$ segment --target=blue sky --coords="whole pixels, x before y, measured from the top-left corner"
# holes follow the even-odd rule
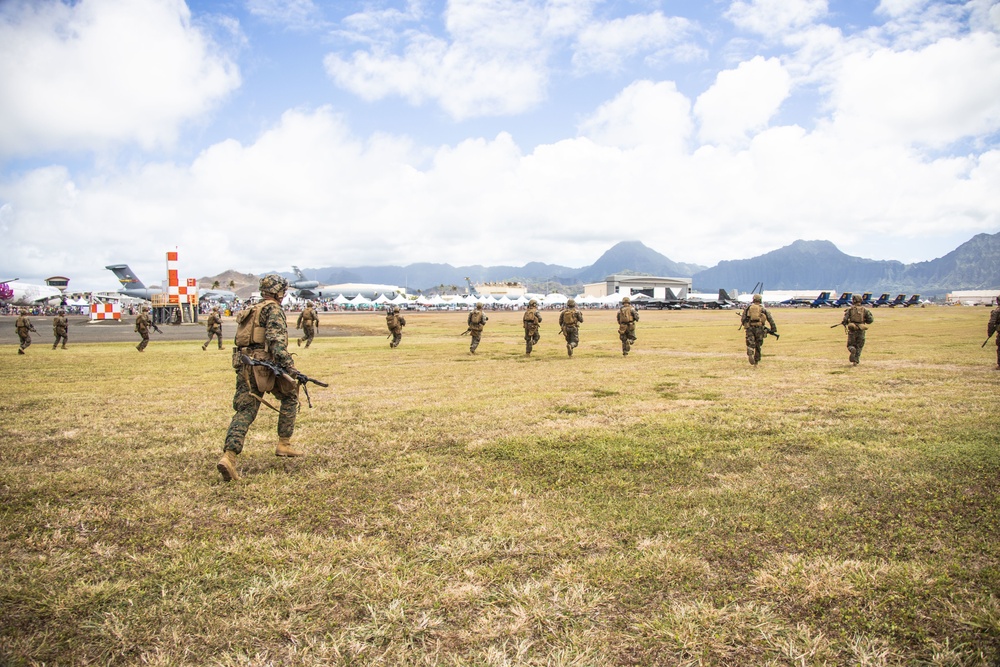
[[[800,239],[828,239],[849,255],[914,262],[939,257],[979,232],[1000,232],[1000,4],[993,2],[778,0],[689,1],[491,0],[320,3],[307,0],[237,0],[183,3],[176,0],[7,0],[0,4],[0,230],[6,242],[0,273],[30,281],[61,273],[77,288],[113,288],[117,282],[102,266],[125,261],[152,283],[163,279],[165,251],[178,248],[183,276],[309,267],[416,263],[588,265],[617,241],[638,239],[678,262],[705,264],[756,256]]]

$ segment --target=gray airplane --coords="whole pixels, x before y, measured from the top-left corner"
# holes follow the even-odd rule
[[[153,295],[162,294],[164,290],[158,286],[146,287],[127,264],[118,264],[105,266],[114,273],[123,287],[119,290],[120,294],[146,300],[152,300]],[[199,289],[199,301],[205,300],[218,301],[234,301],[237,297],[234,292],[226,290]]]

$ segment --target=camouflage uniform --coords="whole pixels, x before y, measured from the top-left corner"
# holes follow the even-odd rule
[[[222,320],[218,306],[214,306],[206,322],[206,326],[208,334],[208,340],[202,346],[203,351],[207,349],[208,345],[211,344],[212,340],[217,337],[218,341],[218,349],[223,349],[222,336]]]
[[[467,320],[468,329],[471,337],[470,350],[470,354],[475,354],[477,348],[480,342],[481,336],[486,322],[489,318],[483,313],[483,303],[477,303],[474,310],[469,313]]]
[[[390,348],[398,347],[401,341],[402,335],[402,329],[406,324],[405,318],[399,314],[400,310],[398,306],[394,306],[391,310],[387,310],[386,318],[386,322],[388,329],[392,336],[392,340],[390,343]]]
[[[524,336],[526,344],[526,354],[530,355],[534,346],[540,339],[539,325],[542,321],[542,317],[537,309],[538,303],[533,299],[529,301],[527,309],[523,316]]]
[[[850,353],[849,361],[855,365],[860,364],[860,358],[865,342],[865,332],[869,324],[873,323],[873,313],[862,305],[862,297],[855,294],[852,298],[852,306],[846,309],[841,323],[847,330],[847,347]]]
[[[65,314],[65,311],[60,309],[53,321],[53,330],[55,338],[52,349],[56,349],[61,341],[62,349],[66,349],[66,345],[68,341],[68,320]]]
[[[235,468],[235,457],[242,452],[247,432],[257,415],[261,402],[265,402],[264,393],[270,393],[281,402],[276,430],[279,438],[275,452],[276,456],[302,456],[301,452],[291,448],[290,441],[293,434],[298,405],[298,383],[277,377],[269,369],[249,366],[239,361],[240,355],[245,354],[253,359],[271,361],[295,376],[294,362],[287,348],[287,320],[280,303],[288,285],[288,281],[276,274],[270,274],[261,279],[260,288],[264,301],[253,308],[249,316],[254,318],[254,341],[244,347],[235,347],[233,352],[236,371],[236,388],[232,404],[235,412],[226,435],[222,458],[216,466],[225,480],[238,479]]]
[[[741,315],[741,322],[746,331],[745,339],[746,343],[746,351],[750,365],[755,365],[761,360],[761,348],[766,337],[765,324],[769,325],[772,332],[777,333],[776,325],[770,313],[762,304],[762,299],[759,294],[755,294],[751,303],[743,311]]]
[[[149,342],[149,330],[152,325],[152,321],[149,312],[149,306],[143,306],[140,313],[136,318],[135,323],[134,330],[139,333],[142,339],[136,347],[137,350],[141,352],[145,349]]]
[[[18,352],[21,355],[25,354],[25,349],[31,345],[31,341],[30,332],[36,331],[34,327],[28,319],[26,309],[21,309],[15,323],[16,331],[20,341]]]
[[[997,307],[991,313],[987,329],[988,337],[993,335],[995,332],[997,335],[996,341],[997,347],[997,369],[1000,370],[1000,295],[996,299]]]
[[[639,314],[637,309],[631,305],[629,297],[623,297],[621,306],[617,316],[617,321],[619,325],[619,336],[622,343],[622,348],[623,356],[627,356],[631,346],[636,340],[635,331],[635,324],[639,319]]]
[[[569,299],[564,310],[560,312],[559,321],[561,332],[565,335],[568,355],[572,357],[573,351],[578,345],[579,341],[579,324],[583,322],[583,317],[581,312],[576,309],[576,304],[574,299]]]
[[[309,301],[306,308],[300,314],[297,320],[296,329],[302,329],[304,334],[302,338],[297,338],[297,345],[300,347],[304,339],[306,349],[310,346],[312,341],[319,326],[319,321],[313,302]]]

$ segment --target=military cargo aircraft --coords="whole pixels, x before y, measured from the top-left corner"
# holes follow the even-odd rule
[[[158,286],[147,287],[125,263],[115,265],[109,265],[105,267],[114,273],[123,287],[119,290],[119,294],[149,301],[154,295],[163,293],[162,287]],[[227,290],[199,289],[199,301],[207,300],[212,301],[234,301],[238,298],[235,293]]]

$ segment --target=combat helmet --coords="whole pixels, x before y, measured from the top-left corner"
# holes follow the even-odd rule
[[[289,284],[287,280],[280,275],[271,273],[265,276],[260,280],[259,287],[260,294],[278,294],[287,291]]]
[[[566,303],[567,307],[572,308],[576,306],[576,304],[575,299],[571,298],[569,299],[568,299]]]
[[[537,307],[538,305],[538,301],[534,299],[530,299],[532,300],[529,300],[528,305],[530,307]],[[998,301],[1000,301],[1000,297],[998,297]]]
[[[400,311],[400,310],[399,306],[394,306],[392,310],[393,313],[399,313]]]
[[[861,295],[856,294],[852,296],[852,303],[855,304],[860,304],[862,303],[862,299]]]
[[[760,303],[762,302],[762,298],[760,294],[754,294],[752,299],[753,303]]]
[[[621,301],[624,304],[629,304],[630,302],[630,297],[626,296],[622,298]]]
[[[477,310],[481,310],[483,309],[483,305],[482,302],[477,302],[475,308]]]

